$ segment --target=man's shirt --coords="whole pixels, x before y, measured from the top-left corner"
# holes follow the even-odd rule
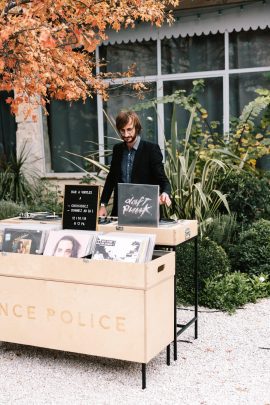
[[[134,158],[140,142],[140,136],[137,136],[136,141],[132,148],[129,150],[125,144],[123,144],[123,149],[124,147],[123,154],[121,164],[121,178],[123,183],[130,183],[131,181],[131,175],[133,166]]]

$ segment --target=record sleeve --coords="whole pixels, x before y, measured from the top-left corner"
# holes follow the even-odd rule
[[[149,239],[148,235],[143,235],[133,234],[131,235],[127,233],[121,236],[117,233],[111,232],[98,236],[93,254],[92,259],[97,260],[113,260],[124,261],[134,263],[142,263],[146,261],[147,254],[149,246]]]
[[[96,232],[87,231],[79,230],[59,230],[57,231],[50,231],[45,247],[44,252],[45,257],[46,256],[71,257],[76,258],[84,257],[90,254],[93,247],[93,241],[96,237]]]
[[[154,234],[131,233],[130,233],[115,232],[106,233],[106,236],[115,235],[119,238],[130,238],[139,239],[144,241],[144,240],[148,241],[145,243],[146,249],[146,250],[143,254],[141,251],[140,257],[140,261],[138,262],[147,262],[152,260],[155,244],[156,239],[156,235]]]
[[[4,233],[2,248],[3,251],[8,252],[26,254],[42,254],[44,243],[44,239],[45,235],[44,231],[35,229],[8,228],[5,228]]]
[[[124,183],[118,183],[118,224],[121,225],[141,226],[158,227],[159,218],[160,214],[159,209],[159,185],[138,184]]]

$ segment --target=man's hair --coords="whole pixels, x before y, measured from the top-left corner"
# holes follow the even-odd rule
[[[138,115],[133,111],[120,111],[116,118],[116,127],[118,131],[119,131],[125,127],[128,123],[131,118],[135,128],[136,134],[140,134],[142,128],[141,125]]]

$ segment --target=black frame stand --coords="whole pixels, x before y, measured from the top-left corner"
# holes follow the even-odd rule
[[[198,337],[198,240],[196,236],[183,243],[187,243],[194,240],[194,289],[195,293],[194,298],[194,316],[187,323],[183,324],[177,324],[177,307],[176,290],[176,286],[177,274],[175,274],[174,279],[174,360],[177,361],[177,337],[181,334],[190,326],[194,323],[194,338],[197,339]],[[176,253],[176,246],[172,248]]]
[[[142,363],[142,389],[145,389],[146,387],[146,363]]]
[[[187,323],[183,324],[177,324],[177,308],[176,287],[177,275],[175,272],[174,281],[174,338],[173,342],[174,346],[174,360],[177,361],[177,337],[185,331],[189,327],[194,323],[194,338],[197,339],[198,337],[198,239],[197,235],[180,244],[194,242],[194,289],[195,293],[194,298],[194,315]],[[146,389],[146,363],[142,363],[142,389]],[[181,244],[175,246],[161,245],[155,247],[159,249],[163,248],[168,249],[176,253],[176,248]],[[170,364],[170,345],[168,345],[166,349],[166,362],[169,367]],[[175,257],[175,270],[176,268],[176,255]]]
[[[146,387],[146,363],[142,363],[142,389],[145,389]],[[170,365],[170,343],[166,348],[166,362],[169,367]]]

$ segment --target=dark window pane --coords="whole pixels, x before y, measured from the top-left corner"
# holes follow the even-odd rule
[[[264,73],[261,72],[257,73],[235,74],[230,75],[230,115],[235,117],[239,117],[245,105],[251,101],[259,95],[254,91],[259,88],[265,88],[269,89],[270,81],[270,72]]]
[[[230,67],[231,69],[244,68],[259,67],[270,66],[270,29],[268,28],[264,30],[259,29],[255,31],[250,30],[248,31],[234,32],[229,34],[229,53]]]
[[[61,157],[66,157],[81,167],[87,168],[87,162],[81,158],[79,158],[67,154],[66,151],[72,152],[84,156],[89,152],[98,150],[98,136],[96,98],[89,99],[84,103],[81,101],[73,102],[70,106],[70,103],[65,101],[52,100],[49,106],[48,126],[50,146],[52,171],[57,172],[80,172],[79,168],[68,162]]]
[[[157,73],[157,54],[156,41],[144,41],[138,42],[125,44],[125,43],[103,46],[100,47],[100,59],[104,59],[108,64],[101,69],[104,72],[123,72],[127,71],[130,66],[135,63],[136,65],[135,72],[135,76],[153,75]]]
[[[201,71],[216,70],[224,69],[224,34],[217,34],[215,35],[201,36],[183,37],[165,39],[161,41],[162,51],[162,74],[180,73]]]
[[[0,94],[0,160],[7,162],[11,156],[16,156],[16,134],[17,126],[15,116],[11,114],[10,107],[6,102],[7,97],[14,97],[13,92],[9,93],[5,91],[1,91]]]
[[[104,109],[111,122],[115,123],[115,118],[120,110],[132,109],[132,105],[138,104],[139,100],[134,96],[134,90],[125,86],[126,87],[119,87],[111,88],[110,98],[104,105]],[[149,109],[141,111],[137,114],[140,118],[142,126],[142,130],[141,135],[143,139],[153,142],[157,142],[157,119],[154,107]],[[120,141],[120,138],[117,133],[109,122],[105,115],[104,117],[104,135],[105,149],[111,149],[114,144]],[[145,94],[145,101],[156,97],[156,83],[148,84],[149,90]]]
[[[205,86],[205,90],[199,97],[199,101],[203,107],[208,111],[208,122],[213,121],[220,121],[220,127],[219,127],[221,134],[223,131],[223,95],[222,78],[211,78],[209,79],[204,79]],[[176,117],[179,139],[184,139],[190,116],[190,113],[186,111],[180,106],[176,105]],[[184,80],[182,81],[169,81],[164,83],[164,95],[169,95],[178,90],[186,90],[186,94],[188,95],[192,89],[192,80]],[[171,124],[173,109],[172,103],[168,103],[164,105],[164,117],[165,133],[166,139],[170,139],[171,129]]]

